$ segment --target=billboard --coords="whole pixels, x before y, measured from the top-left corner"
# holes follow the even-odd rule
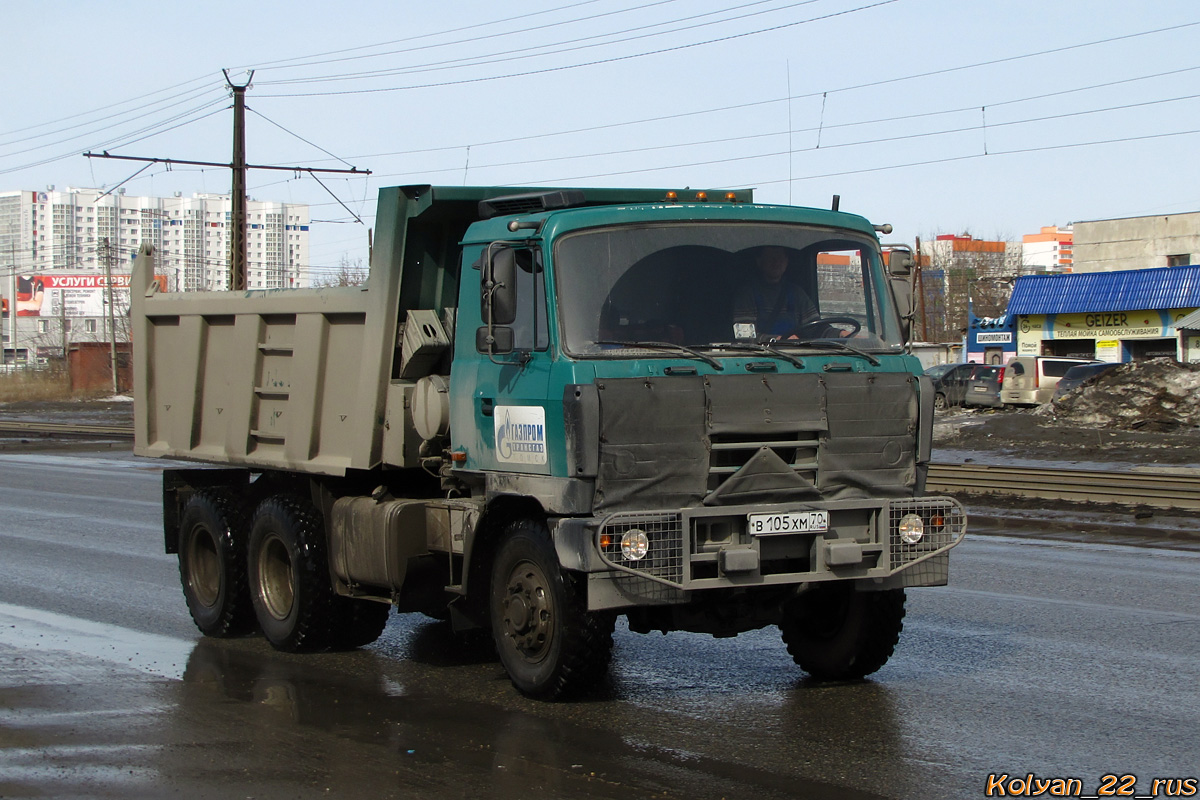
[[[107,278],[102,274],[68,274],[47,273],[38,275],[17,276],[17,316],[22,317],[30,316],[65,317],[101,317],[107,314],[106,302],[108,295]],[[115,314],[123,314],[128,309],[130,276],[125,274],[112,275],[112,296]],[[161,291],[166,289],[166,276],[155,276]]]

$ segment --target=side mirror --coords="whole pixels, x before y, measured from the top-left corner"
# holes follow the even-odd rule
[[[490,330],[488,326],[482,326],[477,329],[476,342],[477,351],[491,355],[511,353],[514,349],[514,335],[512,327],[502,326],[492,326]]]
[[[516,317],[516,253],[511,247],[498,247],[493,250],[485,263],[481,272],[481,313],[483,321],[490,325],[511,325]]]
[[[911,338],[911,326],[914,315],[913,288],[908,276],[889,276],[888,285],[899,314],[901,332],[904,342],[908,343]]]
[[[888,272],[891,276],[899,277],[911,275],[915,261],[913,254],[906,245],[890,250],[886,253],[886,261]]]
[[[911,329],[915,311],[911,277],[916,261],[912,249],[906,244],[883,246],[888,248],[884,254],[889,289],[898,312],[902,338],[907,345],[911,340]]]
[[[481,269],[481,315],[484,325],[478,329],[476,338],[477,350],[492,357],[498,354],[512,353],[514,346],[514,335],[511,326],[516,317],[516,253],[511,247],[500,246],[490,248]]]

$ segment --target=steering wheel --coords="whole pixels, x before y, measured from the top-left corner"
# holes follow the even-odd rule
[[[823,329],[835,325],[847,325],[851,326],[849,331],[844,334],[845,338],[853,337],[861,330],[862,324],[852,316],[823,316],[797,326],[794,333],[799,338],[835,338],[827,336],[818,336],[819,333],[823,333]]]

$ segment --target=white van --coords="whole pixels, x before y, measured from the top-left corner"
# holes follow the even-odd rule
[[[1080,364],[1097,363],[1093,360],[1050,356],[1018,356],[1010,359],[1005,369],[1000,395],[1002,403],[1006,405],[1039,405],[1051,399],[1058,381],[1070,368]]]

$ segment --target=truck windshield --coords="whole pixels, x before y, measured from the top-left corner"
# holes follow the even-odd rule
[[[672,223],[591,229],[566,235],[555,244],[553,262],[564,349],[581,356],[628,355],[618,351],[645,343],[645,355],[677,356],[681,349],[662,346],[668,344],[703,350],[747,351],[746,344],[767,344],[780,350],[827,347],[834,342],[862,351],[894,351],[902,345],[894,308],[886,291],[877,243],[870,237],[845,231],[798,225],[745,223]]]

